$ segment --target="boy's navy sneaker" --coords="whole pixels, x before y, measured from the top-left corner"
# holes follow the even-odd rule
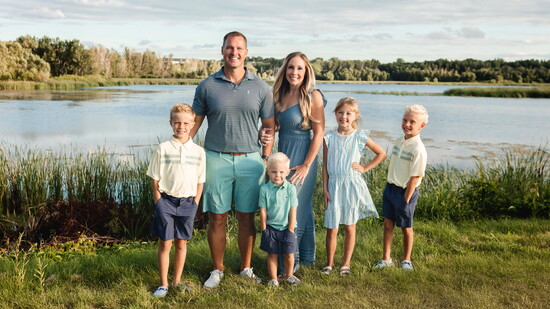
[[[165,297],[168,292],[168,288],[161,286],[160,287],[159,286],[155,292],[154,292],[152,296],[158,298],[160,298]]]
[[[411,262],[407,260],[404,260],[401,262],[401,266],[403,270],[405,270],[409,271],[414,269],[412,264]]]

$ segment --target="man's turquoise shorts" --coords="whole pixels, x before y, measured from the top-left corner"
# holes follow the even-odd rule
[[[236,211],[244,213],[253,213],[259,209],[258,204],[260,186],[264,183],[265,167],[265,163],[258,152],[237,155],[221,153],[208,150],[206,152],[206,179],[204,187],[203,200],[203,211],[218,214],[226,213],[231,210],[232,201],[234,201]]]

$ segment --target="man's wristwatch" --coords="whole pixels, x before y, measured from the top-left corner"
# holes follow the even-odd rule
[[[269,159],[269,156],[263,155],[262,153],[261,157],[262,159],[267,160]]]

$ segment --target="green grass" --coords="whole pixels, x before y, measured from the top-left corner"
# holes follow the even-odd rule
[[[444,95],[449,96],[461,96],[484,97],[514,98],[550,98],[550,87],[541,87],[519,88],[509,88],[496,87],[492,88],[469,88],[451,89],[444,91]]]
[[[184,278],[194,289],[190,294],[176,294],[171,291],[165,299],[152,299],[151,294],[158,284],[156,265],[156,243],[134,243],[106,248],[92,249],[94,244],[73,244],[62,249],[34,249],[25,254],[28,262],[24,267],[25,279],[18,284],[15,278],[14,254],[5,252],[0,260],[0,299],[7,300],[0,303],[0,308],[117,308],[121,307],[142,308],[148,307],[171,308],[177,307],[212,308],[272,307],[281,308],[408,308],[417,307],[440,308],[544,308],[550,301],[550,265],[548,261],[550,245],[550,221],[543,219],[510,219],[454,223],[446,220],[417,220],[415,224],[415,246],[413,252],[413,262],[416,268],[414,272],[404,272],[397,268],[373,272],[370,267],[381,255],[382,221],[366,219],[358,224],[358,240],[352,263],[352,276],[341,279],[335,272],[327,277],[318,273],[325,261],[323,229],[317,231],[317,262],[314,268],[301,268],[297,274],[304,283],[296,287],[282,286],[278,288],[269,288],[264,285],[257,285],[238,276],[239,262],[235,231],[230,232],[225,261],[226,276],[217,290],[206,290],[200,287],[211,269],[208,246],[204,232],[200,231],[189,243]],[[258,249],[256,244],[252,265],[261,278],[266,279],[265,253]],[[392,256],[396,260],[400,259],[402,238],[400,231],[396,231]],[[336,258],[337,264],[341,257],[343,239],[340,234]],[[41,268],[37,263],[39,257],[46,266]],[[38,273],[44,273],[42,282]]]

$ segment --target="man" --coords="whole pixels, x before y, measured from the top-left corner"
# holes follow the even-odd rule
[[[206,179],[203,197],[203,210],[209,213],[208,240],[214,268],[204,286],[208,288],[216,288],[223,277],[224,266],[223,261],[226,244],[226,227],[228,214],[234,201],[238,225],[238,244],[240,252],[242,276],[261,282],[254,274],[251,267],[251,261],[255,238],[254,216],[258,208],[259,189],[264,179],[265,162],[271,152],[272,143],[262,148],[258,142],[258,120],[261,119],[263,128],[272,128],[267,132],[274,132],[275,121],[272,92],[267,84],[245,68],[244,62],[248,54],[246,37],[237,31],[225,34],[221,51],[225,65],[216,73],[203,80],[197,87],[192,107],[196,111],[195,124],[190,136],[195,136],[206,116],[208,121],[208,127],[205,138],[206,160]]]

